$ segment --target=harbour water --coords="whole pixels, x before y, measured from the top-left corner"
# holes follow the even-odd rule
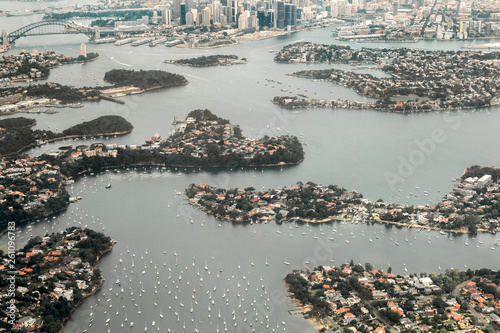
[[[285,76],[288,72],[309,68],[326,68],[330,65],[275,64],[270,50],[277,51],[285,44],[300,41],[337,43],[330,35],[331,27],[312,31],[304,31],[277,38],[243,43],[233,47],[210,50],[104,44],[87,44],[87,52],[99,52],[100,58],[93,62],[63,66],[52,70],[49,81],[78,86],[103,85],[104,72],[113,68],[136,69],[160,69],[185,75],[190,85],[124,97],[125,105],[103,101],[84,104],[82,108],[64,108],[57,114],[27,115],[37,120],[37,128],[57,130],[106,114],[122,115],[134,125],[134,132],[121,137],[56,143],[33,149],[31,155],[54,151],[61,145],[95,142],[140,144],[157,132],[167,137],[173,118],[184,118],[190,110],[205,108],[241,127],[244,135],[254,137],[288,134],[297,135],[305,144],[306,159],[299,165],[285,168],[194,170],[130,169],[79,178],[69,189],[72,196],[82,195],[83,200],[71,204],[64,214],[22,228],[18,236],[18,246],[22,247],[29,237],[74,226],[85,226],[103,232],[119,242],[99,263],[106,281],[101,291],[85,300],[64,327],[67,332],[135,332],[145,328],[164,332],[201,331],[258,332],[279,331],[304,332],[314,331],[313,325],[299,316],[292,316],[287,311],[294,309],[281,279],[293,269],[320,265],[338,265],[351,260],[384,269],[390,265],[394,272],[439,272],[449,268],[461,269],[487,267],[498,270],[497,249],[493,246],[496,236],[490,234],[449,236],[437,233],[358,223],[314,225],[292,223],[245,225],[216,220],[186,204],[185,195],[176,195],[192,183],[204,183],[224,187],[272,188],[310,181],[325,185],[336,184],[362,193],[369,199],[395,200],[401,192],[402,203],[423,204],[436,202],[453,187],[452,178],[460,177],[465,168],[475,164],[500,166],[500,134],[496,125],[500,120],[500,108],[468,111],[402,115],[371,111],[314,109],[297,111],[282,110],[269,101],[276,95],[303,93],[315,98],[365,99],[354,92],[331,84]],[[78,55],[80,43],[88,41],[84,35],[20,39],[8,54],[15,54],[23,49],[52,50],[65,55]],[[249,64],[226,67],[192,68],[165,64],[162,60],[222,53],[246,57]],[[459,50],[461,42],[420,42],[393,46]],[[442,129],[446,139],[439,143],[430,141],[435,129]],[[383,44],[349,42],[354,47],[379,47]],[[410,156],[424,156],[415,163]],[[1,17],[0,23],[14,21]],[[395,182],[390,174],[399,176]]]

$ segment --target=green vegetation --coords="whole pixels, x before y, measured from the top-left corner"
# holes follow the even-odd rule
[[[25,128],[29,128],[35,125],[36,124],[36,120],[23,117],[17,117],[15,118],[9,118],[0,120],[0,128],[2,128],[8,130],[17,130]]]
[[[64,130],[62,134],[65,136],[78,136],[105,135],[109,134],[129,132],[133,130],[133,125],[121,116],[111,115],[102,116],[90,121],[84,122]]]
[[[469,177],[477,177],[479,178],[487,174],[492,176],[492,180],[497,182],[500,176],[500,168],[488,166],[480,166],[476,165],[470,167],[466,169],[462,177],[461,176],[462,180],[463,180]]]
[[[92,230],[73,227],[59,233],[53,233],[43,238],[38,236],[31,239],[25,247],[17,253],[16,268],[25,275],[16,277],[16,286],[26,288],[25,292],[15,291],[16,308],[19,312],[15,319],[19,319],[25,316],[31,316],[36,322],[36,326],[41,325],[40,333],[57,333],[61,331],[63,324],[77,307],[83,299],[99,289],[103,281],[99,270],[96,266],[98,258],[103,254],[111,250],[113,244],[110,238],[101,233]],[[4,282],[0,286],[0,290],[7,296],[8,284],[5,279],[8,275],[3,272],[2,277]],[[25,329],[13,330],[12,325],[2,322],[2,326],[10,332],[29,332]],[[8,304],[9,300],[6,296],[2,301],[1,305],[4,310]],[[27,252],[38,250],[39,254],[27,256]],[[7,255],[2,254],[0,258],[4,260],[8,259]],[[83,284],[86,288],[78,288]],[[77,262],[76,266],[70,262]],[[45,279],[38,279],[41,275]]]
[[[69,136],[81,136],[104,135],[121,134],[130,132],[134,127],[122,117],[112,115],[110,116],[102,116],[93,120],[68,128],[61,133],[56,133],[45,130],[32,130],[28,128],[36,124],[35,120],[22,117],[7,119],[0,121],[0,128],[5,128],[5,131],[0,131],[0,156],[4,156],[19,152],[34,145],[63,138]]]
[[[100,92],[93,88],[88,88],[78,89],[70,86],[62,85],[55,83],[46,83],[39,85],[29,85],[28,87],[24,87],[25,93],[26,96],[35,97],[44,97],[46,98],[60,100],[64,103],[72,103],[87,99],[95,98],[99,98]]]
[[[113,69],[113,70],[106,72],[104,77],[104,81],[114,84],[116,86],[134,86],[144,90],[152,88],[159,88],[183,85],[188,83],[184,76],[163,71],[157,70],[150,70],[146,71],[142,70],[138,71],[133,70]]]
[[[210,55],[208,56],[202,56],[193,58],[189,58],[177,60],[172,60],[167,62],[179,65],[185,65],[195,67],[204,67],[224,65],[240,64],[246,62],[245,58],[240,59],[237,55]]]

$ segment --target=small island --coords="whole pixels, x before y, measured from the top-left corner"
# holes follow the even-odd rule
[[[100,136],[121,135],[129,133],[133,130],[133,126],[121,116],[110,115],[99,117],[93,120],[82,123],[71,127],[65,130],[61,133],[56,133],[46,130],[33,130],[29,129],[36,124],[35,120],[22,117],[12,118],[0,120],[0,157],[11,155],[27,149],[33,146],[70,138]]]
[[[286,276],[284,280],[295,307],[290,313],[299,314],[314,321],[319,332],[375,332],[379,333],[392,332],[448,332],[452,331],[469,332],[496,332],[500,330],[500,272],[485,268],[463,271],[448,269],[443,273],[407,273],[394,275],[390,266],[386,272],[375,268],[369,263],[355,265],[352,259],[349,264],[345,263],[338,267],[328,264],[311,269],[306,266],[301,270],[296,270]]]
[[[276,96],[272,101],[284,108],[292,109],[299,108],[343,108],[366,109],[402,113],[484,108],[500,104],[500,69],[495,65],[500,57],[500,52],[486,53],[466,51],[433,51],[407,48],[353,49],[348,46],[315,44],[306,42],[287,45],[274,57],[277,63],[339,63],[353,65],[353,71],[346,71],[337,69],[305,70],[287,74],[292,76],[330,82],[352,89],[361,96],[377,99],[373,102],[358,102],[347,100],[316,99],[281,96]],[[370,70],[379,69],[391,76],[382,78],[366,73],[354,72],[354,69]]]
[[[61,332],[64,324],[73,311],[77,309],[84,299],[96,292],[102,287],[104,280],[97,265],[100,258],[106,253],[111,251],[115,242],[103,234],[89,229],[83,229],[72,227],[60,233],[34,237],[19,251],[0,254],[1,263],[0,273],[4,282],[0,288],[0,292],[4,295],[0,304],[5,313],[5,320],[0,321],[0,328],[10,332],[17,331],[22,332],[29,327],[34,331],[38,330],[42,332],[55,333]],[[9,239],[15,234],[16,224],[9,221]]]
[[[144,91],[154,89],[185,85],[189,83],[184,76],[159,70],[146,70],[148,71],[140,70],[141,71],[118,69],[113,69],[113,70],[106,72],[103,80],[110,83],[117,87],[131,86],[136,87]]]
[[[189,58],[176,60],[166,60],[163,62],[177,65],[181,65],[195,67],[225,66],[227,66],[239,64],[243,64],[247,63],[246,58],[240,58],[235,55],[211,55],[207,56],[202,56],[193,58]]]
[[[385,202],[381,199],[374,201],[363,198],[363,195],[355,191],[349,191],[334,185],[324,186],[309,182],[305,184],[300,182],[293,186],[286,186],[281,189],[256,190],[252,187],[243,189],[233,188],[218,188],[205,184],[198,185],[192,184],[185,191],[190,204],[218,218],[236,222],[261,222],[274,221],[278,222],[297,221],[313,223],[339,221],[349,221],[353,223],[382,223],[411,228],[440,230],[444,233],[449,232],[469,233],[486,232],[495,232],[500,230],[500,206],[498,199],[500,169],[488,167],[471,167],[464,175],[462,180],[455,189],[436,204],[419,206],[398,204]],[[429,195],[426,190],[423,195]]]

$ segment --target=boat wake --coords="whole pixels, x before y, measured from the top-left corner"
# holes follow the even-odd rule
[[[110,57],[110,59],[114,62],[124,66],[132,67],[133,65],[128,64],[121,62],[118,61],[114,59],[114,56]]]

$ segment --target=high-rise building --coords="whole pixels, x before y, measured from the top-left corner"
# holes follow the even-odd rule
[[[265,26],[270,27],[268,28],[273,28],[275,23],[275,13],[273,9],[268,9],[266,15],[266,21]]]
[[[183,2],[180,6],[180,25],[186,25],[186,19],[187,21],[186,14],[187,16],[186,8],[186,4],[184,3]]]
[[[251,28],[257,28],[259,23],[258,23],[259,21],[256,15],[251,15],[248,19],[248,27]]]
[[[162,24],[169,25],[171,24],[171,10],[167,8],[163,8],[162,11]]]
[[[238,0],[227,0],[228,2],[229,12],[228,23],[237,23],[238,5]]]
[[[285,21],[284,25],[287,26],[292,26],[296,25],[296,19],[297,21],[296,12],[296,6],[292,4],[287,4],[289,3],[285,4]]]
[[[80,53],[83,57],[87,57],[86,44],[84,43],[83,42],[80,46]]]
[[[213,0],[212,7],[212,11],[213,23],[220,23],[221,21],[222,8],[222,4],[217,0]]]
[[[284,2],[280,1],[276,1],[276,7],[277,11],[276,20],[276,28],[280,29],[284,29],[285,27],[285,7]]]
[[[297,9],[296,5],[291,5],[291,25],[294,26],[297,24]]]
[[[398,1],[394,1],[393,4],[393,15],[398,15],[399,5]]]
[[[345,15],[345,11],[346,1],[344,0],[338,0],[338,15],[341,16]]]
[[[238,21],[238,29],[242,29],[241,30],[249,28],[248,27],[248,11],[244,11],[243,13],[239,14]]]
[[[330,13],[331,17],[338,17],[339,12],[338,9],[338,2],[335,0],[330,2]]]
[[[345,10],[344,15],[348,17],[350,17],[352,14],[352,5],[348,3],[345,6]]]
[[[2,30],[1,35],[2,45],[5,46],[9,45],[8,35],[6,31],[4,30]]]
[[[181,0],[174,0],[173,3],[174,4],[173,9],[173,13],[172,17],[175,19],[181,18],[181,12],[180,8],[181,4]]]
[[[265,26],[266,26],[266,13],[263,6],[257,11],[257,15],[258,23],[259,27],[262,28]]]
[[[194,18],[195,16],[193,12],[191,11],[190,11],[186,13],[185,18],[185,24],[188,25],[193,26],[194,24]]]
[[[204,26],[210,26],[211,24],[211,16],[210,9],[207,7],[205,7],[202,11],[202,19],[201,24]]]
[[[284,25],[286,27],[291,25],[291,7],[292,5],[287,3],[287,4],[283,5],[285,6],[284,11],[285,12]]]

